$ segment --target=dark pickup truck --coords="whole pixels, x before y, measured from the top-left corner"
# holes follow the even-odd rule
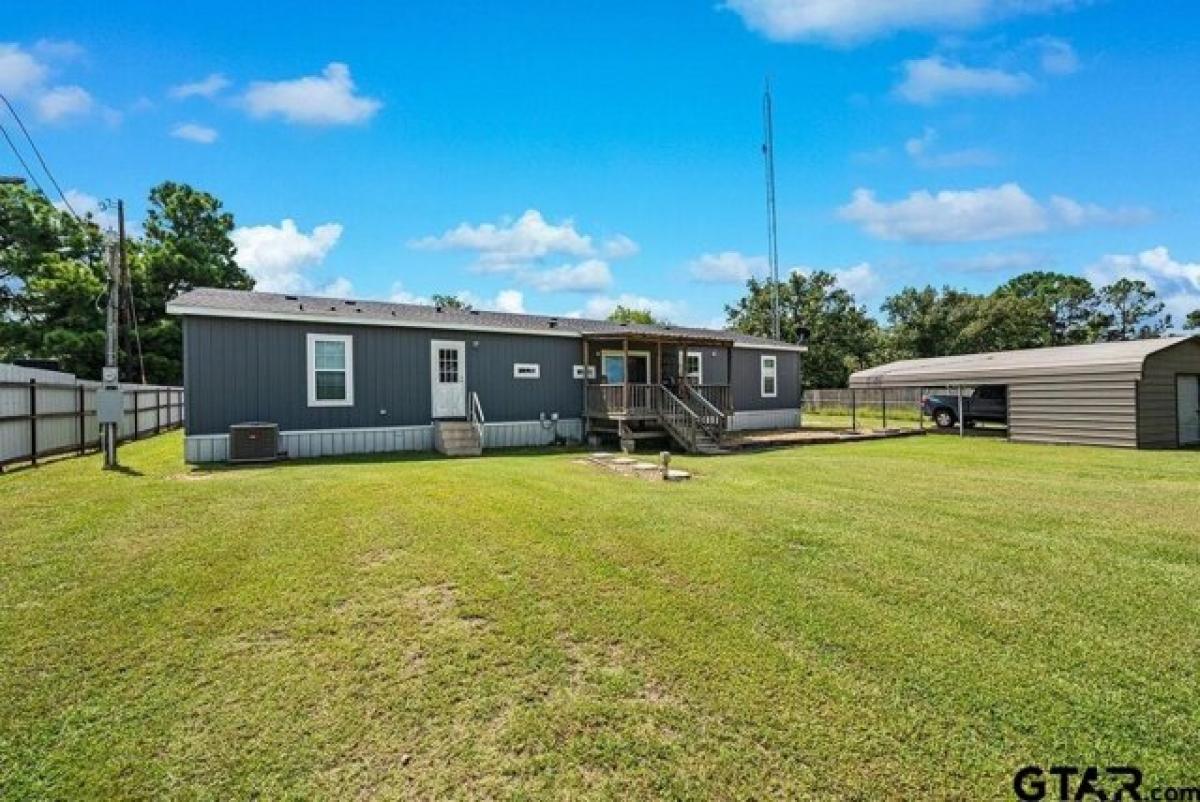
[[[962,411],[965,424],[969,426],[979,422],[1007,423],[1007,398],[1006,387],[1001,385],[984,385],[976,388],[971,395],[962,397]],[[939,428],[950,428],[958,425],[959,407],[959,397],[955,394],[925,396],[922,400],[922,407]]]

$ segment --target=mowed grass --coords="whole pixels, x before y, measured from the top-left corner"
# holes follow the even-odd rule
[[[125,473],[101,473],[96,456],[0,476],[0,796],[6,799],[544,799],[1006,799],[1014,770],[1028,763],[1140,766],[1150,784],[1195,782],[1200,752],[1200,453],[1137,453],[934,436],[676,461],[698,474],[690,484],[647,482],[578,463],[578,455],[513,453],[457,462],[425,456],[300,462],[272,467],[195,471],[183,466],[178,434],[124,447]]]

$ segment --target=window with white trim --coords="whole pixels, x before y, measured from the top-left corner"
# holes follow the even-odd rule
[[[309,407],[328,407],[353,406],[353,339],[352,335],[307,334],[307,398]]]
[[[765,398],[773,398],[777,396],[777,361],[775,356],[770,356],[764,355],[760,357],[760,386],[761,396]]]
[[[540,378],[540,364],[536,363],[514,363],[513,368],[513,377],[519,379],[536,379]]]
[[[698,351],[689,351],[684,354],[683,360],[684,364],[682,373],[685,379],[692,385],[698,386],[703,384],[703,359],[702,352]]]

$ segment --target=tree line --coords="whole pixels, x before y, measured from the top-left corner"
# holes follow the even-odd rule
[[[810,349],[805,362],[805,385],[811,387],[843,387],[853,371],[892,360],[1163,336],[1173,324],[1153,289],[1141,281],[1122,278],[1098,289],[1084,278],[1051,272],[1030,272],[1011,279],[991,293],[976,294],[949,287],[906,288],[884,300],[882,324],[826,271],[792,275],[779,284],[782,338],[793,342],[805,335]],[[103,232],[91,217],[80,219],[54,205],[44,195],[18,185],[0,185],[0,362],[26,357],[57,359],[63,369],[84,377],[97,377],[104,360],[104,302],[108,281]],[[132,303],[123,307],[120,365],[123,380],[148,382],[174,385],[182,381],[182,336],[180,322],[166,313],[167,301],[194,287],[253,289],[255,280],[237,264],[233,241],[234,219],[215,196],[182,183],[164,182],[150,190],[142,228],[127,240],[127,261]],[[771,330],[771,282],[751,279],[741,299],[726,307],[729,328],[768,337]],[[610,319],[641,323],[657,322],[649,311],[617,307]],[[449,309],[466,306],[453,295],[435,295],[432,302]],[[1184,328],[1200,329],[1200,309],[1189,314]]]
[[[1096,289],[1086,278],[1047,271],[1027,272],[1008,281],[990,293],[978,294],[949,287],[906,288],[887,298],[881,306],[884,322],[877,321],[831,273],[819,271],[807,275],[794,272],[779,284],[782,338],[793,342],[805,337],[810,349],[805,359],[804,382],[806,387],[845,387],[852,372],[889,361],[1164,336],[1174,325],[1162,302],[1144,281],[1123,278]],[[772,283],[750,279],[743,297],[725,309],[731,329],[767,337],[771,332]],[[1188,315],[1184,328],[1200,328],[1200,309]]]
[[[0,187],[0,362],[29,357],[56,359],[63,370],[96,379],[105,360],[105,301],[109,279],[103,232],[91,216],[80,218],[53,205],[44,195],[18,185],[4,185]],[[196,287],[251,289],[255,282],[237,263],[231,235],[235,222],[216,197],[183,184],[166,181],[149,191],[148,210],[139,233],[127,239],[128,288],[132,303],[123,303],[120,348],[121,379],[139,382],[144,377],[148,383],[179,384],[182,378],[182,335],[180,321],[166,314],[166,303],[180,293]]]

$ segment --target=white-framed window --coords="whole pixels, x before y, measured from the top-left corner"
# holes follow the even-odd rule
[[[353,406],[354,379],[353,374],[353,339],[352,335],[307,334],[307,398],[309,407],[330,407]]]
[[[513,368],[513,377],[517,379],[536,379],[540,378],[540,364],[536,363],[514,363]]]
[[[777,396],[777,360],[775,356],[764,355],[760,357],[760,384],[761,396],[765,398],[773,398]]]
[[[701,351],[689,351],[683,354],[683,362],[682,375],[692,385],[703,385],[703,355]]]

